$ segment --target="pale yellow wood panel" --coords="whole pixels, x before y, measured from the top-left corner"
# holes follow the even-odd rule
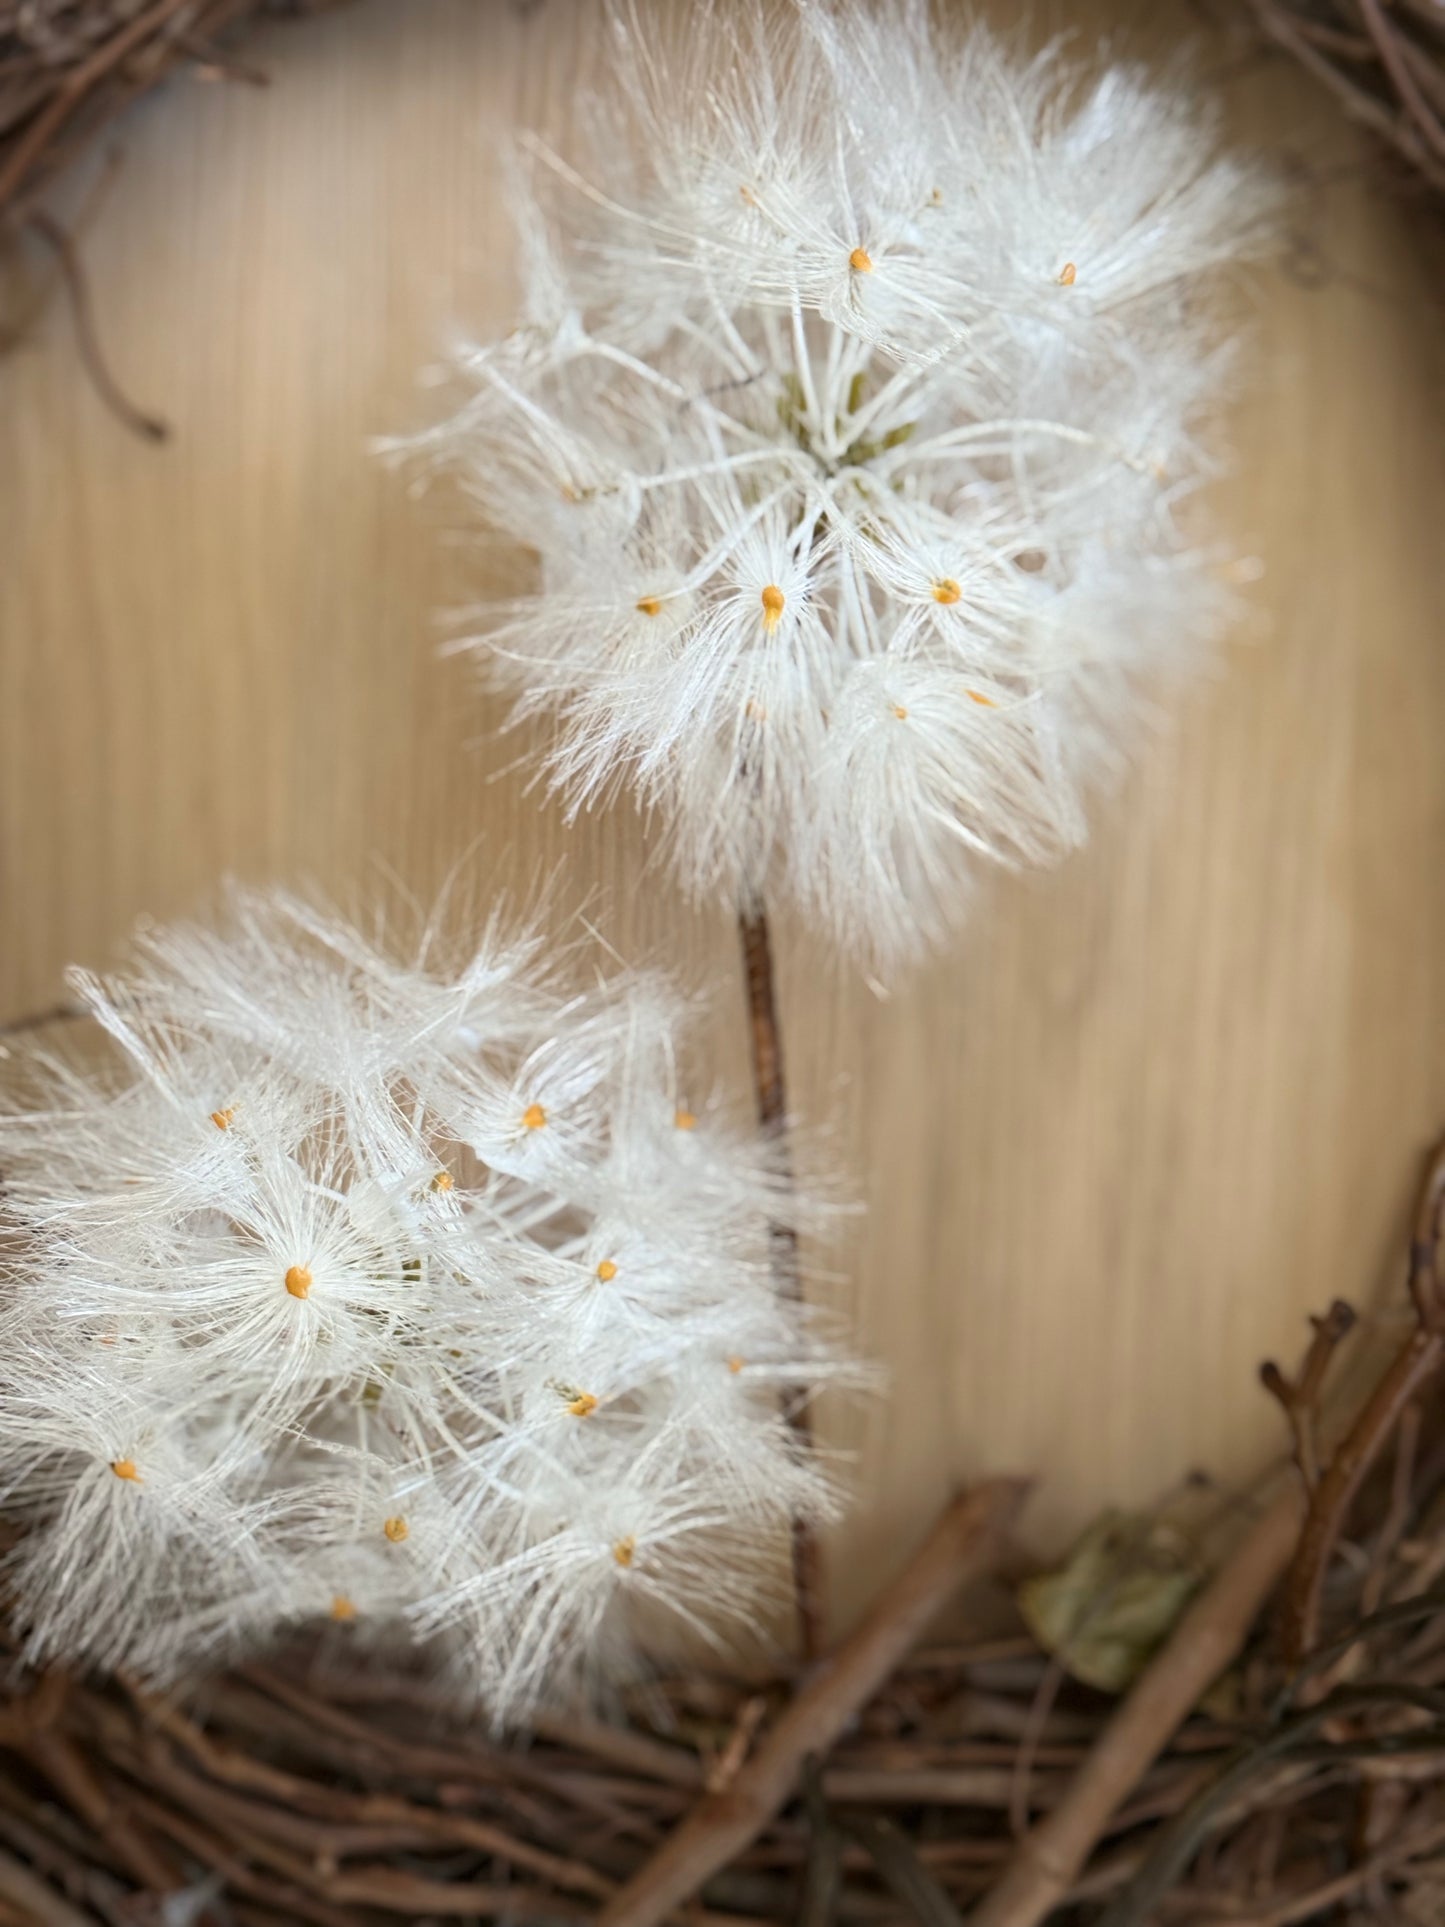
[[[1218,502],[1230,539],[1268,564],[1248,633],[1101,817],[1093,848],[1056,877],[1001,883],[955,951],[883,1004],[791,930],[783,938],[784,991],[797,1105],[834,1143],[869,1211],[845,1237],[834,1294],[894,1373],[895,1394],[838,1430],[859,1456],[860,1505],[835,1549],[837,1601],[850,1607],[952,1482],[984,1467],[1036,1467],[1047,1484],[1034,1516],[1043,1542],[1105,1498],[1150,1495],[1194,1463],[1237,1477],[1277,1436],[1253,1373],[1262,1352],[1294,1349],[1305,1307],[1381,1284],[1399,1240],[1413,1161],[1445,1113],[1440,956],[1445,949],[1445,671],[1439,257],[1426,258],[1411,219],[1370,187],[1354,138],[1301,80],[1276,67],[1230,83],[1241,130],[1301,154],[1317,179],[1297,217],[1328,267],[1321,287],[1273,270],[1260,283],[1255,386],[1237,414],[1240,473]],[[518,118],[557,125],[596,40],[588,7],[366,3],[264,37],[269,92],[182,82],[127,123],[124,165],[87,242],[96,302],[116,369],[177,431],[161,451],[126,436],[79,378],[66,316],[57,307],[0,371],[0,1005],[9,1014],[50,1001],[64,960],[104,960],[136,915],[192,908],[220,873],[314,880],[348,900],[388,868],[425,899],[460,859],[518,889],[556,870],[559,920],[582,901],[626,954],[670,959],[719,985],[718,1072],[742,1088],[729,927],[680,907],[626,814],[567,829],[527,788],[465,666],[437,659],[433,611],[461,597],[478,566],[367,452],[368,437],[425,419],[415,377],[457,324],[504,327],[512,299],[510,245],[489,142]],[[1121,1],[1050,11],[1086,29],[1148,14]],[[1193,22],[1184,7],[1153,10],[1155,42]]]

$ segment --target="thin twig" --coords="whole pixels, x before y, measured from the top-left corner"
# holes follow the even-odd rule
[[[112,1798],[73,1739],[54,1726],[37,1727],[24,1749],[25,1755],[110,1849],[118,1861],[143,1889],[163,1893],[181,1884],[172,1865],[128,1812]]]
[[[1422,1418],[1420,1406],[1412,1403],[1403,1414],[1398,1431],[1395,1462],[1392,1473],[1390,1503],[1385,1519],[1370,1550],[1370,1565],[1361,1591],[1359,1609],[1366,1617],[1378,1610],[1383,1600],[1392,1558],[1410,1517],[1414,1476]]]
[[[1378,51],[1381,62],[1402,102],[1425,141],[1439,159],[1445,160],[1445,131],[1417,83],[1394,38],[1394,30],[1385,17],[1378,0],[1357,0],[1367,29]]]
[[[1294,1666],[1316,1643],[1323,1578],[1358,1489],[1402,1417],[1445,1359],[1445,1312],[1437,1269],[1445,1204],[1445,1147],[1444,1143],[1433,1153],[1419,1192],[1410,1255],[1408,1286],[1417,1325],[1385,1370],[1312,1491],[1307,1516],[1283,1592],[1280,1621],[1281,1643],[1286,1664]]]
[[[842,1883],[842,1836],[828,1812],[815,1762],[810,1761],[805,1764],[804,1801],[809,1827],[809,1843],[797,1927],[833,1927]]]
[[[0,1023],[0,1038],[29,1032],[46,1027],[54,1023],[79,1020],[88,1014],[84,1006],[70,1003],[58,1003],[52,1006]]]
[[[732,1783],[745,1762],[754,1739],[767,1713],[768,1703],[764,1695],[756,1694],[744,1701],[725,1744],[707,1773],[704,1787],[710,1793],[721,1793]]]
[[[1004,1876],[970,1918],[970,1927],[1035,1927],[1066,1895],[1111,1819],[1197,1701],[1241,1649],[1260,1608],[1286,1566],[1298,1533],[1301,1505],[1299,1492],[1293,1485],[1280,1493],[1192,1606],[1109,1723],[1055,1811],[1021,1841]]]
[[[861,1627],[805,1681],[793,1701],[726,1792],[706,1797],[649,1862],[614,1897],[599,1916],[603,1927],[654,1927],[750,1843],[795,1790],[805,1760],[825,1753],[854,1714],[881,1686],[949,1598],[996,1563],[1027,1489],[1019,1480],[996,1480],[972,1489],[950,1506],[912,1562],[879,1600]]]
[[[846,1832],[867,1850],[891,1892],[907,1906],[920,1927],[963,1927],[962,1918],[933,1874],[925,1867],[907,1837],[895,1826],[877,1815],[859,1815],[846,1821]]]
[[[141,410],[124,395],[107,365],[97,335],[88,288],[81,262],[71,237],[57,220],[43,210],[34,210],[26,218],[26,226],[50,247],[56,258],[62,281],[69,299],[82,365],[103,402],[127,428],[142,438],[159,443],[168,439],[171,431],[164,419]]]
[[[1274,0],[1254,0],[1256,14],[1265,33],[1295,58],[1342,102],[1347,111],[1391,145],[1438,190],[1445,191],[1445,167],[1436,160],[1412,123],[1357,80],[1344,72],[1301,33],[1297,16]]]
[[[1314,1489],[1320,1472],[1316,1431],[1325,1379],[1337,1348],[1356,1323],[1354,1311],[1344,1300],[1336,1299],[1324,1317],[1311,1317],[1312,1337],[1302,1366],[1292,1379],[1273,1361],[1267,1361],[1259,1368],[1262,1385],[1280,1402],[1293,1433],[1296,1463],[1309,1491]]]
[[[1066,1674],[1066,1667],[1056,1653],[1051,1658],[1029,1705],[1026,1723],[1018,1742],[1012,1767],[1012,1786],[1009,1803],[1009,1822],[1015,1837],[1020,1837],[1027,1831],[1032,1803],[1032,1782],[1043,1732]]]
[[[1201,1794],[1161,1832],[1147,1860],[1126,1891],[1108,1908],[1101,1927],[1140,1927],[1153,1918],[1159,1901],[1232,1799],[1281,1759],[1326,1760],[1346,1747],[1315,1749],[1316,1735],[1342,1720],[1372,1710],[1377,1705],[1420,1705],[1422,1710],[1434,1710],[1438,1721],[1442,1696],[1383,1685],[1371,1688],[1344,1688],[1296,1716],[1267,1737],[1249,1741]],[[1356,1752],[1368,1751],[1372,1744],[1388,1748],[1393,1741],[1353,1743]]]
[[[47,1883],[7,1852],[0,1850],[0,1895],[18,1909],[20,1920],[40,1923],[40,1927],[94,1927],[94,1918],[80,1913]]]

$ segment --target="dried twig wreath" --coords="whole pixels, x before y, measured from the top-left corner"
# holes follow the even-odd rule
[[[962,1494],[857,1632],[795,1677],[761,1681],[692,1676],[641,1695],[627,1724],[541,1718],[528,1745],[508,1746],[447,1716],[422,1677],[331,1668],[312,1646],[236,1671],[185,1700],[116,1678],[28,1671],[12,1650],[0,1729],[0,1922],[380,1923],[394,1918],[728,1924],[900,1921],[1028,1927],[1047,1918],[1130,1927],[1161,1918],[1274,1927],[1316,1919],[1438,1919],[1445,1888],[1445,1425],[1426,1397],[1445,1359],[1441,1153],[1424,1180],[1408,1265],[1412,1325],[1341,1430],[1324,1404],[1331,1365],[1353,1322],[1339,1305],[1320,1319],[1299,1372],[1266,1371],[1292,1430],[1298,1469],[1260,1496],[1207,1579],[1196,1560],[1161,1557],[1155,1519],[1100,1522],[1059,1574],[1036,1576],[1017,1593],[1027,1611],[941,1648],[918,1645],[942,1607],[967,1585],[1014,1569],[1009,1535],[1024,1489],[1000,1480]],[[250,16],[305,6],[65,4],[0,5],[0,225],[27,230],[57,257],[93,376],[142,433],[162,432],[118,395],[99,358],[73,243],[37,198],[66,160],[131,98],[186,60],[243,73],[215,37]],[[1436,185],[1445,179],[1439,8],[1424,0],[1312,9],[1260,5],[1266,28],[1314,68]],[[765,925],[743,911],[755,1091],[765,1130],[785,1114]],[[785,1290],[794,1276],[789,1233],[777,1231],[772,1256]],[[803,1537],[799,1595],[809,1605],[811,1542]]]

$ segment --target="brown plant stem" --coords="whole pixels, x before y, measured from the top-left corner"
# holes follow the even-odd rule
[[[1240,1650],[1260,1608],[1286,1566],[1298,1536],[1303,1497],[1293,1483],[1279,1494],[1179,1623],[1171,1638],[1115,1713],[1054,1812],[1024,1837],[1002,1878],[969,1918],[969,1927],[1036,1927],[1070,1890],[1108,1824],[1199,1699]]]
[[[792,1174],[787,1144],[787,1101],[782,1035],[779,1021],[770,931],[765,910],[759,905],[740,911],[739,924],[751,1063],[759,1128],[775,1149],[780,1177],[790,1187]],[[806,1520],[794,1519],[791,1534],[791,1552],[800,1649],[804,1662],[812,1662],[824,1650],[825,1612],[820,1552],[816,1536]],[[790,1304],[801,1304],[804,1298],[797,1233],[791,1222],[773,1221],[768,1232],[774,1285],[779,1297]],[[794,1393],[787,1415],[801,1453],[811,1444],[811,1420],[806,1398]]]
[[[1441,1144],[1431,1158],[1418,1197],[1410,1256],[1409,1289],[1417,1324],[1378,1381],[1311,1492],[1308,1511],[1284,1589],[1280,1615],[1280,1637],[1285,1663],[1295,1666],[1316,1643],[1321,1593],[1325,1574],[1358,1489],[1411,1403],[1445,1360],[1445,1311],[1438,1272],[1442,1212],[1445,1208],[1445,1146]]]
[[[824,1754],[857,1711],[888,1678],[942,1606],[968,1581],[988,1571],[1004,1550],[1007,1531],[1022,1504],[1028,1487],[1018,1480],[994,1480],[974,1488],[951,1503],[915,1558],[880,1599],[859,1629],[812,1673],[750,1760],[725,1791],[706,1797],[641,1870],[619,1890],[599,1916],[602,1927],[654,1927],[748,1846],[795,1790],[807,1759]]]

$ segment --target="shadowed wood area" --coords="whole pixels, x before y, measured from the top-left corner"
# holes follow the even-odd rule
[[[857,1458],[858,1506],[829,1549],[835,1610],[850,1617],[963,1476],[1030,1468],[1045,1484],[1028,1517],[1044,1546],[1106,1499],[1147,1500],[1195,1465],[1237,1480],[1280,1443],[1280,1423],[1254,1378],[1260,1356],[1296,1353],[1306,1307],[1371,1293],[1393,1274],[1420,1154],[1445,1119],[1445,601],[1442,274],[1426,214],[1391,201],[1370,154],[1305,78],[1204,37],[1192,55],[1198,85],[1224,84],[1240,135],[1266,144],[1297,182],[1287,258],[1258,277],[1252,378],[1232,428],[1239,470],[1216,504],[1229,543],[1265,564],[1238,642],[1099,818],[1094,845],[1056,876],[1000,881],[953,952],[883,1001],[783,923],[778,967],[794,1104],[864,1200],[821,1286],[893,1372],[893,1394],[830,1429]],[[427,901],[455,866],[521,892],[549,877],[559,933],[582,907],[617,949],[716,986],[715,1074],[748,1102],[733,920],[686,910],[625,810],[568,828],[534,791],[465,664],[438,657],[436,611],[471,594],[487,563],[368,453],[369,438],[428,418],[417,376],[459,323],[483,332],[508,326],[515,284],[492,137],[519,119],[565,131],[567,98],[595,58],[595,11],[584,6],[364,1],[251,41],[270,89],[182,78],[124,122],[118,170],[88,164],[54,203],[76,215],[107,354],[130,394],[173,425],[160,448],[125,432],[82,378],[67,309],[55,300],[0,373],[0,1016],[52,1003],[65,961],[105,962],[135,918],[196,908],[221,873],[317,883],[346,903],[393,878]],[[1200,27],[1192,8],[1080,2],[1038,14],[1148,50]],[[54,270],[40,250],[5,261],[7,308]]]

